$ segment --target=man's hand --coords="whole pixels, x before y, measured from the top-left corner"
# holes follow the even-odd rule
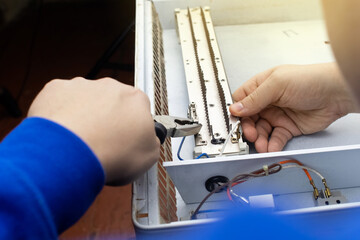
[[[35,99],[28,112],[28,116],[36,116],[46,118],[62,125],[75,133],[88,144],[100,161],[105,171],[107,184],[120,185],[128,183],[143,173],[158,160],[160,143],[155,134],[154,123],[150,111],[149,101],[146,95],[141,91],[112,79],[108,78],[92,81],[81,78],[75,78],[71,80],[54,80],[48,83]]]
[[[242,127],[247,140],[255,143],[255,147],[258,152],[270,152],[282,150],[288,141],[295,136],[303,134],[309,134],[323,130],[333,122],[339,118],[351,112],[356,111],[357,107],[348,87],[345,82],[335,62],[326,64],[304,65],[285,65],[276,67],[256,75],[239,88],[233,94],[233,98],[236,103],[230,106],[230,112],[236,116],[242,117]]]

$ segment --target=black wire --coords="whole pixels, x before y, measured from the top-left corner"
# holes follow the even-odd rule
[[[29,78],[32,65],[32,59],[34,54],[34,50],[36,38],[38,34],[41,17],[41,15],[43,7],[43,0],[37,0],[37,11],[36,22],[35,22],[33,34],[31,38],[30,49],[30,51],[27,64],[25,76],[20,87],[20,89],[16,98],[17,103],[18,102],[24,90],[26,84]]]
[[[196,219],[196,217],[204,203],[215,193],[219,192],[223,189],[232,185],[233,183],[242,181],[242,180],[253,177],[263,177],[265,176],[274,174],[279,172],[282,168],[281,164],[276,163],[269,166],[268,167],[268,173],[265,172],[264,169],[259,169],[252,172],[248,174],[240,174],[236,176],[232,179],[222,185],[221,185],[217,187],[211,192],[207,195],[205,197],[199,204],[198,206],[191,216],[191,219]]]

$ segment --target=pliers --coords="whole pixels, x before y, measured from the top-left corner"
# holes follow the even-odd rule
[[[153,117],[155,124],[155,128],[156,134],[162,145],[164,142],[166,137],[181,137],[193,135],[198,134],[202,126],[201,124],[197,122],[187,118],[174,117],[166,115],[153,115]]]

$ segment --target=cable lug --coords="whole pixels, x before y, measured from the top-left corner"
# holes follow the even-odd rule
[[[328,198],[332,196],[331,192],[328,186],[327,185],[326,181],[324,178],[322,181],[324,185],[325,188],[324,193],[326,198]]]
[[[319,191],[315,185],[312,179],[310,182],[310,183],[312,186],[314,190],[313,191],[313,195],[315,200],[317,200],[319,197]]]

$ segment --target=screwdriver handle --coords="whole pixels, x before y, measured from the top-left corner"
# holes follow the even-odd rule
[[[156,135],[159,139],[161,144],[163,144],[166,138],[167,134],[167,130],[163,124],[156,122],[155,123],[155,129]]]

